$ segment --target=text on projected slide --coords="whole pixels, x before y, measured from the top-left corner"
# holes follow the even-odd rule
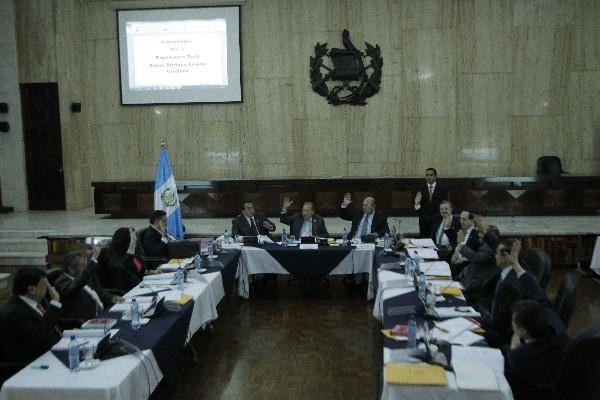
[[[126,26],[129,61],[130,69],[129,88],[133,90],[176,89],[184,87],[205,86],[228,86],[227,69],[227,49],[226,22],[223,18],[212,20],[198,20],[151,22],[128,22]]]

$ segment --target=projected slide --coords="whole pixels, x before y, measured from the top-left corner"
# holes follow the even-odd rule
[[[118,10],[121,78],[121,100],[123,104],[165,104],[199,102],[241,102],[240,56],[239,41],[239,7],[208,7],[202,8],[144,10]]]

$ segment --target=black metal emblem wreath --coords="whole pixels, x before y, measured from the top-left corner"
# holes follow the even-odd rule
[[[374,47],[365,41],[366,48],[364,53],[358,50],[350,40],[348,31],[344,30],[342,34],[343,49],[332,48],[328,53],[327,43],[315,45],[315,56],[310,58],[310,74],[311,84],[314,91],[327,99],[329,104],[336,105],[346,104],[355,105],[366,105],[366,99],[376,94],[380,89],[383,61],[378,44]],[[325,56],[329,56],[332,66],[323,64]],[[335,85],[327,85],[327,81],[333,81]],[[370,59],[369,64],[365,66],[366,58]],[[324,68],[325,75],[321,74]]]

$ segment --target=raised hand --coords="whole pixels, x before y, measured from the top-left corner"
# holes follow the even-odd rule
[[[101,248],[99,246],[95,245],[93,247],[92,260],[96,260],[97,261],[101,251]]]
[[[346,193],[344,196],[343,203],[346,207],[352,203],[353,202],[351,198],[351,194],[350,193]]]
[[[420,204],[420,203],[422,199],[422,193],[419,191],[418,191],[415,196],[414,204],[416,205]]]
[[[60,300],[60,296],[59,294],[53,286],[47,281],[47,288],[48,294],[50,297],[50,299],[59,302]]]
[[[282,208],[287,210],[293,203],[294,202],[290,200],[289,196],[286,196],[283,201],[283,206]]]

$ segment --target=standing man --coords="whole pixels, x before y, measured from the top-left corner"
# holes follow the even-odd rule
[[[427,168],[425,172],[426,180],[426,185],[417,192],[415,199],[415,205],[418,204],[420,209],[422,209],[422,213],[419,214],[419,224],[420,236],[424,238],[429,236],[432,229],[431,218],[435,216],[439,215],[439,209],[441,201],[448,200],[447,189],[437,183],[437,172],[435,168]]]
[[[275,231],[276,227],[271,221],[267,219],[266,215],[262,213],[256,213],[252,201],[247,201],[242,203],[241,214],[232,220],[232,225],[231,232],[234,237],[238,235],[243,236],[253,236],[264,235],[269,236],[270,232]]]
[[[379,237],[383,237],[385,233],[389,233],[389,227],[387,221],[387,216],[377,211],[374,197],[367,197],[363,200],[361,212],[349,206],[352,202],[350,193],[346,193],[340,208],[340,218],[348,221],[352,221],[351,229],[348,235],[348,239],[352,239],[356,234],[360,238],[369,234],[375,234]]]
[[[323,218],[319,215],[315,213],[313,202],[304,202],[302,208],[302,213],[291,216],[288,215],[288,208],[294,203],[286,196],[283,201],[283,204],[281,212],[280,221],[286,225],[290,225],[290,234],[295,236],[297,238],[309,236],[314,236],[327,237],[328,235]]]

